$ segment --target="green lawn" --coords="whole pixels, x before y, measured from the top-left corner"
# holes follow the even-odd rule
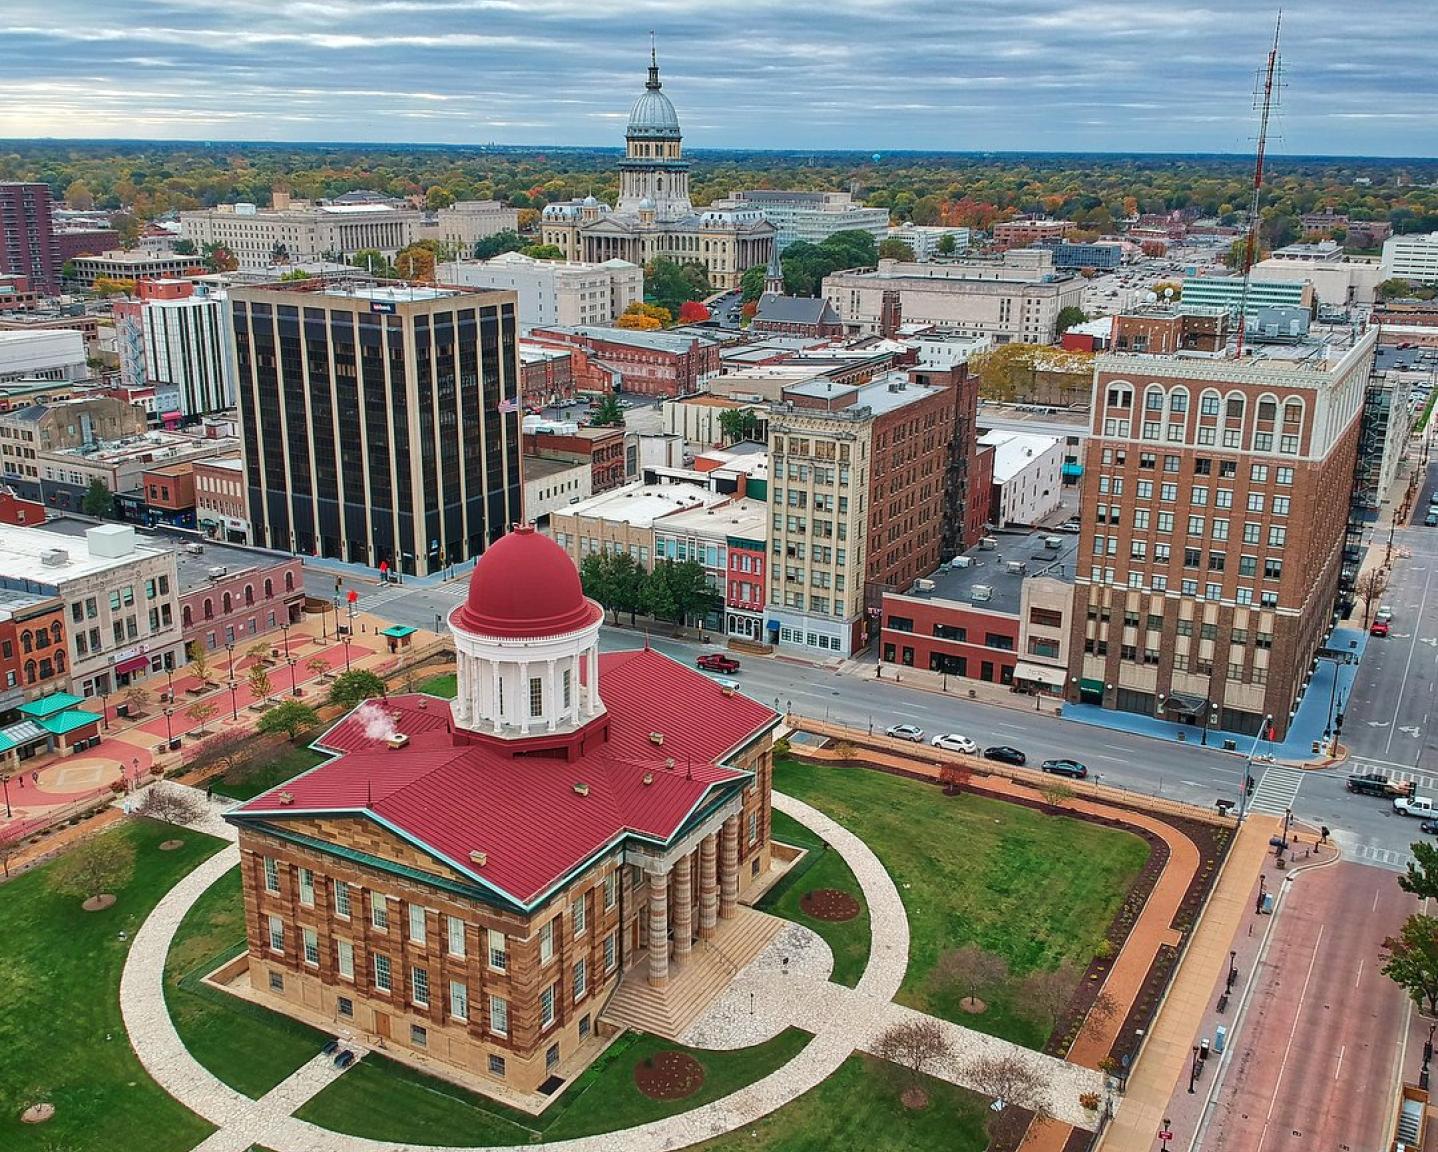
[[[415,690],[418,692],[451,699],[457,695],[457,673],[445,673],[426,680],[418,684]]]
[[[679,1047],[647,1035],[628,1034],[620,1038],[539,1118],[503,1107],[482,1096],[380,1057],[370,1056],[306,1104],[296,1115],[316,1125],[377,1140],[466,1145],[500,1144],[563,1139],[627,1128],[697,1107],[762,1078],[797,1054],[809,1040],[808,1034],[792,1028],[764,1044],[727,1053],[685,1049],[705,1066],[706,1078],[701,1090],[681,1101],[654,1101],[636,1090],[632,1074],[636,1063],[653,1053]]]
[[[239,867],[225,874],[193,906],[179,928],[166,963],[166,1000],[177,1030],[190,1052],[223,1082],[254,1099],[265,1094],[318,1052],[329,1036],[297,1021],[201,984],[201,977],[243,949],[245,936]]]
[[[899,1096],[906,1083],[902,1071],[871,1057],[855,1053],[825,1082],[758,1122],[694,1147],[705,1152],[850,1152],[911,1152],[942,1149],[946,1152],[982,1152],[987,1143],[984,1131],[985,1101],[950,1083],[925,1077],[920,1081],[930,1097],[927,1107],[912,1112],[901,1104]]]
[[[143,1149],[147,1152],[183,1152],[207,1137],[213,1127],[178,1104],[146,1075],[128,1044],[117,1001],[120,973],[134,934],[161,896],[184,875],[223,846],[222,840],[186,831],[181,849],[162,853],[156,846],[176,833],[172,826],[131,819],[106,835],[126,838],[136,850],[132,879],[117,891],[118,904],[101,912],[85,913],[75,899],[54,894],[47,886],[48,868],[39,868],[0,886],[0,1089],[0,1147],[9,1152],[110,1152],[117,1149]],[[18,1118],[23,1108],[42,1099],[55,1104],[56,1118],[41,1126],[22,1125]]]
[[[808,926],[827,942],[834,957],[833,982],[850,987],[855,986],[863,973],[871,949],[868,912],[861,888],[842,856],[802,824],[776,810],[772,813],[772,834],[775,839],[808,850],[798,864],[762,898],[758,905],[762,910]],[[800,902],[805,892],[826,888],[838,889],[852,894],[860,905],[860,914],[851,921],[837,922],[812,919],[801,910]]]
[[[248,800],[319,764],[328,757],[307,747],[295,745],[285,745],[261,757],[238,772],[228,774],[212,782],[213,792],[239,800]]]
[[[774,788],[814,804],[864,839],[889,870],[906,905],[911,935],[909,969],[898,999],[910,1006],[1037,1049],[1045,1043],[1050,1024],[1023,1014],[1014,984],[987,997],[988,1011],[973,1016],[958,1006],[961,991],[936,988],[928,978],[940,953],[971,943],[1004,957],[1015,978],[1071,960],[1081,970],[1086,967],[1146,859],[1148,845],[1130,833],[969,794],[946,798],[936,786],[869,770],[803,764],[787,759],[775,762]]]

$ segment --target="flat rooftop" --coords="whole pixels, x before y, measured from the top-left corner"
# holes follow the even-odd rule
[[[766,527],[770,514],[767,502],[746,498],[718,506],[704,507],[672,513],[664,517],[658,526],[662,532],[681,534],[688,532],[740,537],[745,539],[766,538]]]
[[[11,589],[18,583],[27,590],[56,588],[61,583],[131,565],[138,559],[160,556],[165,549],[149,544],[136,532],[136,550],[118,557],[92,556],[84,533],[97,524],[60,518],[47,522],[43,528],[0,525],[0,585]],[[41,555],[58,549],[69,554],[64,565],[42,564]]]
[[[589,465],[582,460],[564,460],[527,454],[523,456],[522,469],[525,480],[543,480],[559,474],[580,469],[588,469]]]
[[[591,339],[601,340],[676,354],[687,353],[696,342],[705,342],[707,338],[692,336],[676,336],[667,332],[644,331],[592,325],[567,327],[563,326],[546,325],[541,327],[543,331],[568,333]]]
[[[651,528],[655,520],[677,511],[698,507],[704,508],[727,501],[729,497],[694,485],[681,483],[661,485],[630,484],[590,498],[567,508],[561,514],[625,523],[634,528]]]
[[[0,588],[0,620],[7,620],[34,607],[48,604],[56,598],[50,594],[42,594],[18,590]]]
[[[958,566],[953,560],[927,577],[935,585],[932,591],[921,591],[912,587],[896,594],[919,600],[956,602],[964,606],[1005,615],[1019,614],[1024,580],[1046,575],[1069,583],[1073,580],[1079,540],[1078,534],[1029,533],[1021,534],[997,532],[989,538],[997,542],[992,550],[977,546],[962,555],[969,561],[968,566]],[[975,588],[989,590],[989,599],[974,600]],[[1009,563],[1023,564],[1024,571],[1009,571]],[[1047,547],[1046,542],[1052,538],[1061,542],[1056,549]]]
[[[159,530],[152,531],[136,530],[136,540],[145,550],[156,553],[170,551],[175,554],[179,591],[182,595],[211,583],[210,567],[225,567],[229,575],[248,570],[258,570],[286,563],[292,559],[288,554],[239,547],[207,541],[202,542],[202,550],[198,555],[187,551],[184,546],[197,541],[192,534],[172,534]],[[48,521],[46,526],[58,535],[83,542],[86,529],[95,526],[87,522],[65,518]],[[6,530],[0,530],[0,551],[7,547]]]

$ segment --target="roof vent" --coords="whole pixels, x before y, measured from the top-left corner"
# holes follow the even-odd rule
[[[292,804],[294,799],[293,794],[287,791],[284,791],[279,794],[278,799],[279,804],[283,806],[287,806]]]
[[[664,734],[661,732],[650,732],[648,737],[650,742],[656,746],[662,746],[664,739]]]
[[[68,550],[53,548],[41,551],[39,558],[42,565],[48,567],[60,567],[66,565],[69,560]]]
[[[672,771],[675,767],[675,759],[671,757],[666,759],[665,764],[666,770]]]
[[[419,699],[417,707],[421,710],[427,710],[427,696],[421,695]]]
[[[482,867],[487,864],[487,853],[481,850],[474,850],[469,853],[469,860],[477,866]]]
[[[409,736],[404,733],[396,733],[386,738],[386,743],[393,749],[400,749],[406,746],[409,741]]]
[[[575,794],[582,797],[588,795],[590,789],[588,784],[584,782],[575,782],[573,786],[573,790]]]
[[[654,777],[654,773],[646,771],[642,777],[642,784],[647,786],[653,783]]]

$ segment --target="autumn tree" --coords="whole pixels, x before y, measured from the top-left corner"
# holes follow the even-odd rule
[[[420,241],[407,246],[398,252],[394,260],[394,269],[397,276],[408,281],[422,283],[433,283],[435,276],[436,254],[430,243]]]
[[[194,639],[187,648],[187,657],[190,665],[203,684],[208,684],[210,671],[209,654],[203,642],[199,639]]]
[[[929,978],[938,988],[961,992],[960,1006],[965,1012],[977,1013],[985,1011],[984,997],[1002,985],[1009,975],[1008,965],[1003,958],[973,944],[940,953]]]
[[[684,301],[679,307],[678,319],[681,324],[693,324],[702,323],[709,320],[711,316],[709,309],[702,303],[696,300]]]
[[[93,194],[87,184],[82,180],[76,179],[66,187],[64,195],[65,202],[68,207],[77,211],[87,212],[93,210],[95,201]]]
[[[188,709],[187,714],[198,726],[197,731],[201,736],[205,735],[205,727],[208,721],[213,718],[218,709],[214,703],[208,700],[201,700],[196,702]]]
[[[619,317],[615,323],[616,327],[628,330],[647,331],[658,331],[664,326],[655,318],[636,313],[626,312]]]
[[[150,693],[142,686],[138,684],[132,684],[126,691],[124,695],[125,702],[132,717],[143,715],[150,701]]]
[[[985,1124],[990,1147],[1015,1148],[1031,1123],[1042,1124],[1048,1119],[1048,1078],[1037,1068],[1030,1054],[1003,1050],[992,1054],[979,1055],[962,1067],[959,1081],[994,1102],[985,1112]]]
[[[121,836],[111,833],[83,840],[65,855],[49,870],[48,883],[53,890],[61,895],[85,901],[107,894],[127,883],[133,870],[134,850],[129,841]]]
[[[1390,936],[1382,942],[1383,973],[1405,990],[1419,1010],[1431,1016],[1438,1015],[1438,920],[1431,916],[1415,914],[1408,917],[1397,936]]]
[[[666,307],[641,301],[635,301],[628,306],[617,322],[617,326],[649,330],[658,327],[670,327],[673,322],[673,313]],[[632,322],[635,320],[653,320],[655,325]],[[630,318],[631,322],[626,325],[625,318]]]
[[[1360,575],[1354,585],[1354,592],[1362,599],[1364,606],[1364,624],[1365,630],[1369,625],[1374,604],[1383,596],[1388,586],[1388,575],[1380,568],[1370,568]]]
[[[183,826],[194,824],[205,815],[205,803],[190,789],[158,782],[145,790],[142,799],[131,815]]]
[[[233,731],[217,733],[203,743],[191,762],[203,766],[216,765],[220,774],[227,776],[241,774],[254,758],[255,744],[249,733]]]
[[[328,662],[324,657],[316,655],[308,659],[305,664],[306,669],[316,678],[320,678],[328,674],[329,670]]]
[[[201,249],[201,253],[205,267],[211,272],[216,273],[233,272],[239,267],[238,259],[228,247],[222,244],[214,243],[205,243]]]
[[[256,663],[250,669],[247,676],[247,680],[255,701],[267,701],[271,694],[272,687],[266,666],[262,663]]]

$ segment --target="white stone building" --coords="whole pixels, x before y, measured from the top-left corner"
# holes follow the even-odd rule
[[[1392,236],[1384,242],[1380,264],[1383,279],[1402,279],[1421,284],[1438,283],[1438,232],[1423,234],[1408,234]]]
[[[145,301],[141,313],[145,366],[148,379],[177,388],[180,412],[187,418],[230,409],[235,405],[235,369],[231,350],[226,295],[222,292],[210,292],[205,285],[197,285],[193,295],[176,299],[158,298]]]
[[[979,447],[989,446],[994,450],[993,489],[990,520],[997,525],[1035,525],[1060,506],[1062,487],[1061,471],[1064,458],[1064,441],[1056,437],[993,429],[978,438]]]
[[[540,260],[512,251],[485,261],[458,261],[440,264],[435,273],[440,283],[468,288],[513,290],[518,294],[520,326],[525,329],[541,326],[611,325],[631,304],[644,300],[643,268],[617,258],[597,264]]]

